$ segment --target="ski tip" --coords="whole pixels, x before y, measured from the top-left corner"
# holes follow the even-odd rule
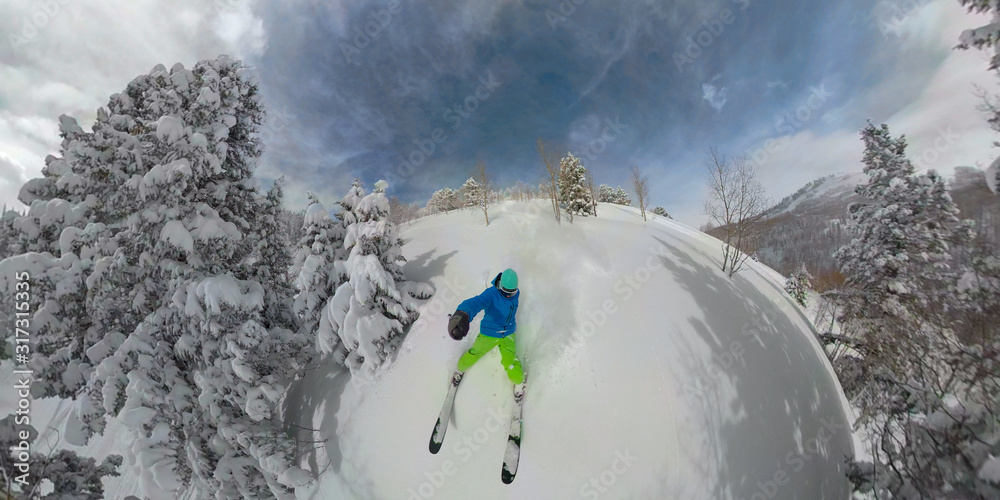
[[[511,484],[515,478],[515,474],[509,473],[506,469],[502,469],[502,482],[505,484]]]
[[[501,470],[502,474],[502,480],[504,484],[509,484],[513,481],[518,469],[519,455],[520,452],[519,447],[513,448],[510,441],[508,443],[508,447],[503,465]]]
[[[439,427],[441,426],[441,421],[442,420],[438,419],[431,437],[429,444],[429,450],[431,454],[436,454],[440,449],[442,445],[443,439],[442,442],[435,441],[435,437],[437,436]]]

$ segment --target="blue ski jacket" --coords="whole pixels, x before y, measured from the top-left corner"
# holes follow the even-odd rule
[[[519,290],[510,298],[504,297],[500,290],[494,286],[487,289],[477,296],[468,299],[459,304],[457,309],[466,312],[471,322],[479,312],[485,311],[484,317],[480,324],[480,333],[493,338],[502,338],[514,334],[516,330],[516,322],[515,317],[518,305]]]

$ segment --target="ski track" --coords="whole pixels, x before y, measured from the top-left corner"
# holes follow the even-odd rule
[[[842,455],[852,453],[850,431],[838,431],[797,469],[788,457],[796,458],[821,427],[820,418],[844,421],[843,396],[804,315],[782,294],[780,275],[754,261],[730,280],[718,268],[722,246],[717,240],[676,222],[653,216],[645,223],[634,208],[600,204],[597,216],[556,224],[547,201],[525,203],[506,202],[491,209],[492,223],[486,228],[481,213],[466,210],[423,218],[403,229],[406,276],[431,282],[437,294],[426,303],[391,365],[376,382],[349,379],[336,368],[322,367],[303,379],[297,393],[327,404],[321,415],[300,404],[287,418],[319,423],[331,462],[313,487],[299,490],[298,498],[484,498],[749,498],[779,471],[788,475],[774,498],[847,499],[848,486],[842,475]],[[440,453],[431,456],[426,447],[457,359],[473,340],[478,321],[467,339],[456,343],[445,334],[447,315],[464,299],[482,291],[494,275],[508,266],[518,270],[522,295],[518,316],[517,351],[532,380],[525,396],[524,435],[517,477],[510,486],[499,480],[512,401],[511,387],[493,350],[466,373],[457,395],[451,425]],[[743,351],[729,367],[719,367],[718,358],[735,341]],[[627,295],[623,279],[628,275],[648,277]],[[741,327],[755,320],[761,324],[756,335],[740,334]],[[609,299],[616,309],[601,320],[599,312]],[[604,491],[593,489],[595,479]]]

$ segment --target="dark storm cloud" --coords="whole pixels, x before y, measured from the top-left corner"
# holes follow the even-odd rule
[[[369,186],[378,178],[389,178],[392,192],[405,200],[425,201],[433,189],[458,185],[472,173],[476,160],[483,159],[501,184],[540,181],[542,168],[533,147],[537,136],[583,156],[599,182],[625,184],[628,166],[638,163],[655,175],[687,179],[700,174],[698,159],[707,145],[749,147],[745,142],[773,135],[772,118],[826,80],[837,87],[836,96],[877,74],[879,69],[853,62],[879,36],[858,13],[867,8],[863,2],[770,2],[743,0],[704,2],[584,1],[506,1],[422,2],[277,2],[261,7],[269,42],[259,65],[269,105],[286,109],[296,119],[268,147],[266,162],[272,172],[282,172],[292,181],[337,198],[345,192],[348,180],[357,175]]]

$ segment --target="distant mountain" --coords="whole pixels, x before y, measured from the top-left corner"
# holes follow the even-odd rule
[[[844,173],[823,177],[807,184],[767,211],[764,231],[756,253],[757,259],[785,275],[790,274],[803,262],[816,279],[814,285],[821,290],[837,286],[842,280],[833,255],[839,247],[849,242],[853,236],[847,227],[848,205],[864,200],[853,190],[869,180],[865,173]],[[973,167],[958,167],[949,183],[949,191],[960,209],[962,218],[974,220],[980,244],[1000,246],[1000,197],[989,190],[984,171]]]
[[[822,177],[805,185],[793,194],[786,197],[768,211],[768,218],[780,217],[785,214],[795,214],[828,215],[834,218],[846,214],[846,208],[848,204],[861,199],[854,191],[857,186],[867,182],[868,176],[863,173],[842,173]]]

